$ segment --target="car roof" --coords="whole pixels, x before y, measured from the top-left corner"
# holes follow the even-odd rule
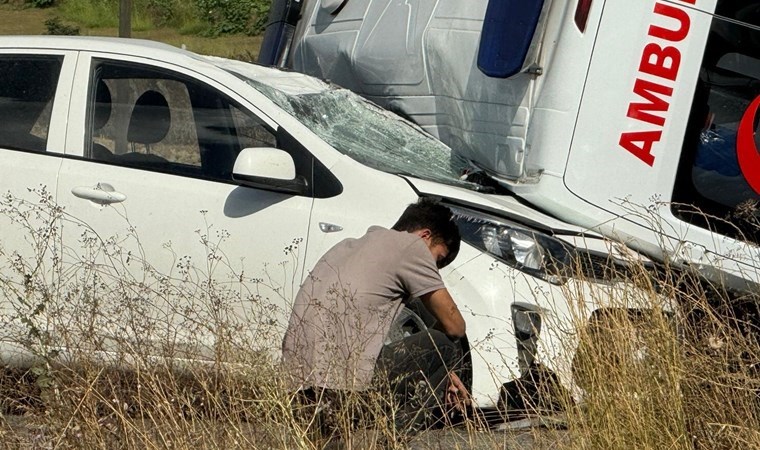
[[[202,55],[161,42],[142,39],[107,37],[75,36],[33,36],[0,36],[0,49],[28,49],[86,51],[94,51],[134,56],[148,57],[187,66],[202,63],[247,76],[289,94],[317,92],[328,89],[327,84],[307,75],[303,74],[220,57]]]
[[[146,47],[159,52],[179,55],[191,53],[164,43],[148,40],[140,39],[109,37],[71,36],[22,35],[24,36],[0,36],[0,48],[16,48],[20,49],[27,48],[89,51],[87,50],[108,51],[119,53],[139,55],[144,54]]]

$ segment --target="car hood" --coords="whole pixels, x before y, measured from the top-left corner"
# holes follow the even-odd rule
[[[486,210],[533,228],[552,232],[557,234],[578,235],[602,238],[599,234],[586,228],[573,225],[541,212],[531,206],[524,203],[516,197],[508,195],[489,194],[455,186],[447,185],[435,182],[407,176],[403,176],[418,194],[431,196],[440,197],[452,202],[478,209]]]

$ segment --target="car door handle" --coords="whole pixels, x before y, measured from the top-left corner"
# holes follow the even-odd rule
[[[114,189],[111,185],[104,183],[99,183],[94,187],[81,186],[72,188],[71,192],[75,197],[86,199],[102,205],[122,202],[126,200],[127,196],[114,190]]]

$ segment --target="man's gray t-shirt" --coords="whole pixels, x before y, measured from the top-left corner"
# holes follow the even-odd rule
[[[444,287],[434,259],[424,240],[415,234],[372,226],[362,238],[346,239],[337,244],[320,259],[300,288],[283,342],[283,365],[294,377],[298,388],[321,387],[333,389],[365,389],[371,384],[375,363],[382,347],[384,339],[404,300],[424,295]]]

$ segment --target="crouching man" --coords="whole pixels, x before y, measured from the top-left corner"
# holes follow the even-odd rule
[[[431,200],[424,199],[410,205],[390,230],[376,226],[370,227],[365,235],[357,239],[346,239],[337,244],[320,259],[302,285],[297,295],[283,343],[283,365],[294,378],[296,388],[319,397],[325,392],[352,392],[376,389],[393,395],[401,404],[394,417],[396,429],[421,428],[430,424],[431,413],[448,405],[460,405],[467,401],[467,391],[455,372],[462,357],[457,340],[465,335],[465,321],[443,282],[438,271],[453,261],[459,251],[460,235],[449,209]],[[405,303],[417,297],[437,321],[436,326],[385,345],[386,338],[393,322]]]

